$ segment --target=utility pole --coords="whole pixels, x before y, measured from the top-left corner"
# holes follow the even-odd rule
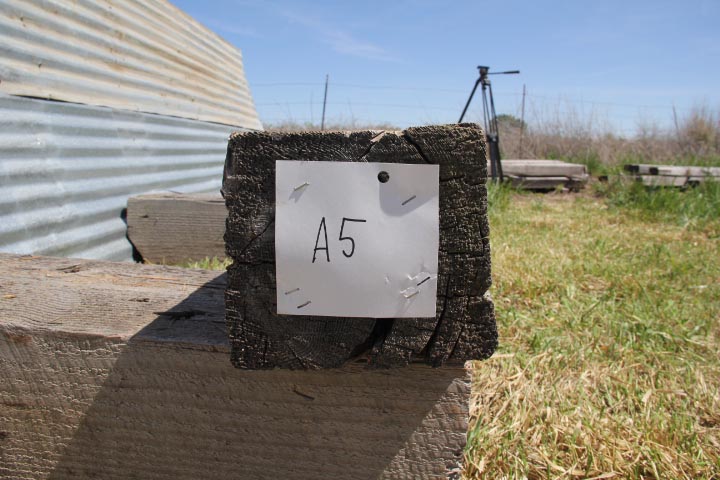
[[[326,108],[327,98],[328,88],[329,78],[329,74],[326,74],[325,88],[324,93],[323,107],[322,114],[321,126],[321,130],[325,130],[325,118]]]
[[[524,158],[523,153],[523,138],[525,127],[525,108],[526,90],[526,86],[524,83],[523,86],[522,100],[521,115],[520,137],[519,142],[519,152],[520,158]]]

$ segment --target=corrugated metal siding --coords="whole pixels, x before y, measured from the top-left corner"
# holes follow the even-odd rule
[[[261,127],[244,74],[241,52],[164,0],[79,0],[67,1],[29,0],[0,0],[0,92],[168,115],[257,129]]]
[[[205,122],[97,107],[0,95],[0,251],[117,260],[131,260],[131,246],[126,239],[126,226],[121,216],[129,196],[152,191],[172,190],[186,193],[219,191],[229,133],[237,128]]]

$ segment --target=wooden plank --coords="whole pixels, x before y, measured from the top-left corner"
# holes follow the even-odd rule
[[[222,189],[229,211],[225,240],[227,252],[235,260],[229,271],[227,310],[234,364],[242,368],[309,368],[338,367],[355,358],[365,358],[370,366],[401,366],[415,360],[440,365],[447,361],[460,365],[467,359],[483,359],[491,355],[498,342],[491,299],[484,295],[490,285],[490,260],[486,181],[487,176],[484,134],[476,124],[413,128],[400,132],[332,132],[270,133],[258,132],[235,134],[230,139]],[[286,316],[276,315],[274,232],[275,161],[280,159],[331,161],[395,162],[415,164],[435,163],[440,165],[440,239],[437,317],[428,319],[388,319]],[[476,333],[471,339],[466,337],[467,331]]]
[[[589,179],[586,166],[555,160],[539,160],[535,159],[521,160],[508,160],[502,159],[503,173],[514,187],[532,190],[550,190],[558,188],[566,188],[574,191],[582,189]]]
[[[224,201],[220,194],[192,194],[163,193],[131,197],[128,201],[127,217],[128,237],[146,262],[162,264],[201,260],[207,257],[225,258],[224,232],[227,213]]]
[[[323,371],[246,371],[231,367],[224,315],[225,274],[168,267],[50,258],[0,255],[0,434],[0,478],[55,479],[225,479],[229,478],[358,479],[457,478],[467,429],[469,386],[463,367],[435,369],[417,364],[403,369],[370,370],[354,365]]]
[[[644,185],[652,187],[682,187],[686,186],[688,182],[688,178],[686,177],[655,175],[639,175],[635,178],[644,184]]]
[[[675,166],[659,165],[651,168],[651,174],[656,175],[683,177],[696,177],[700,178],[705,177],[716,177],[720,178],[720,168],[708,167],[686,166]]]
[[[720,177],[720,167],[681,166],[644,164],[629,164],[624,166],[624,170],[641,175],[652,175],[694,177]]]
[[[502,159],[501,163],[504,175],[524,177],[576,177],[579,179],[587,176],[587,169],[585,165],[570,163],[557,160],[549,160],[527,159],[520,160],[508,159]]]
[[[529,190],[551,190],[559,188],[566,188],[572,190],[577,190],[581,189],[585,182],[562,176],[556,177],[529,177],[510,175],[506,175],[512,186]]]
[[[715,167],[682,166],[639,164],[624,165],[625,170],[634,174],[637,181],[642,182],[644,185],[652,187],[684,187],[701,183],[709,179],[720,180],[720,168]]]
[[[623,166],[624,170],[630,173],[634,173],[642,175],[651,175],[650,169],[655,165],[643,164],[627,164]]]

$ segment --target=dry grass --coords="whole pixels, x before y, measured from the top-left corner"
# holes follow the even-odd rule
[[[226,270],[227,268],[233,261],[229,258],[207,257],[205,259],[196,261],[189,261],[179,265],[185,268],[197,269],[210,270]]]
[[[720,248],[718,218],[700,225],[646,218],[641,209],[616,208],[593,196],[528,196],[494,191],[491,199],[494,293],[501,341],[500,351],[489,360],[474,365],[472,412],[465,473],[468,478],[720,478]]]
[[[571,106],[553,111],[536,113],[536,119],[521,136],[520,122],[507,118],[500,125],[502,158],[547,158],[560,159],[587,164],[594,173],[605,173],[609,167],[627,163],[671,164],[684,165],[720,165],[720,116],[707,107],[697,107],[684,117],[679,118],[671,131],[663,130],[651,123],[638,124],[636,135],[630,138],[612,134],[612,129],[601,121],[597,115],[576,112]]]
[[[588,165],[592,173],[609,173],[615,166],[632,163],[720,166],[720,114],[706,106],[697,106],[686,115],[675,118],[674,126],[669,130],[660,129],[657,125],[649,122],[639,123],[635,136],[629,137],[614,134],[610,125],[601,115],[593,112],[578,111],[572,104],[560,104],[555,108],[548,109],[532,108],[530,127],[521,133],[521,121],[507,115],[500,115],[500,126],[502,158],[539,158],[560,159]],[[345,119],[335,119],[326,126],[326,130],[400,130],[395,126],[385,123],[369,124],[351,118]],[[287,132],[310,130],[319,130],[319,123],[288,121],[265,124],[266,130]]]
[[[348,120],[334,120],[326,124],[325,131],[346,131],[369,130],[386,130],[393,131],[402,129],[388,123],[367,124],[366,122],[358,122],[356,119],[352,118]],[[291,120],[274,123],[268,123],[264,125],[265,129],[269,131],[286,132],[311,131],[320,131],[320,125],[312,122],[299,122]]]

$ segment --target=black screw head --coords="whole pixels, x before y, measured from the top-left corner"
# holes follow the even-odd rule
[[[386,183],[388,182],[390,177],[388,173],[385,171],[381,171],[380,173],[379,171],[378,177],[377,177],[380,183]]]

